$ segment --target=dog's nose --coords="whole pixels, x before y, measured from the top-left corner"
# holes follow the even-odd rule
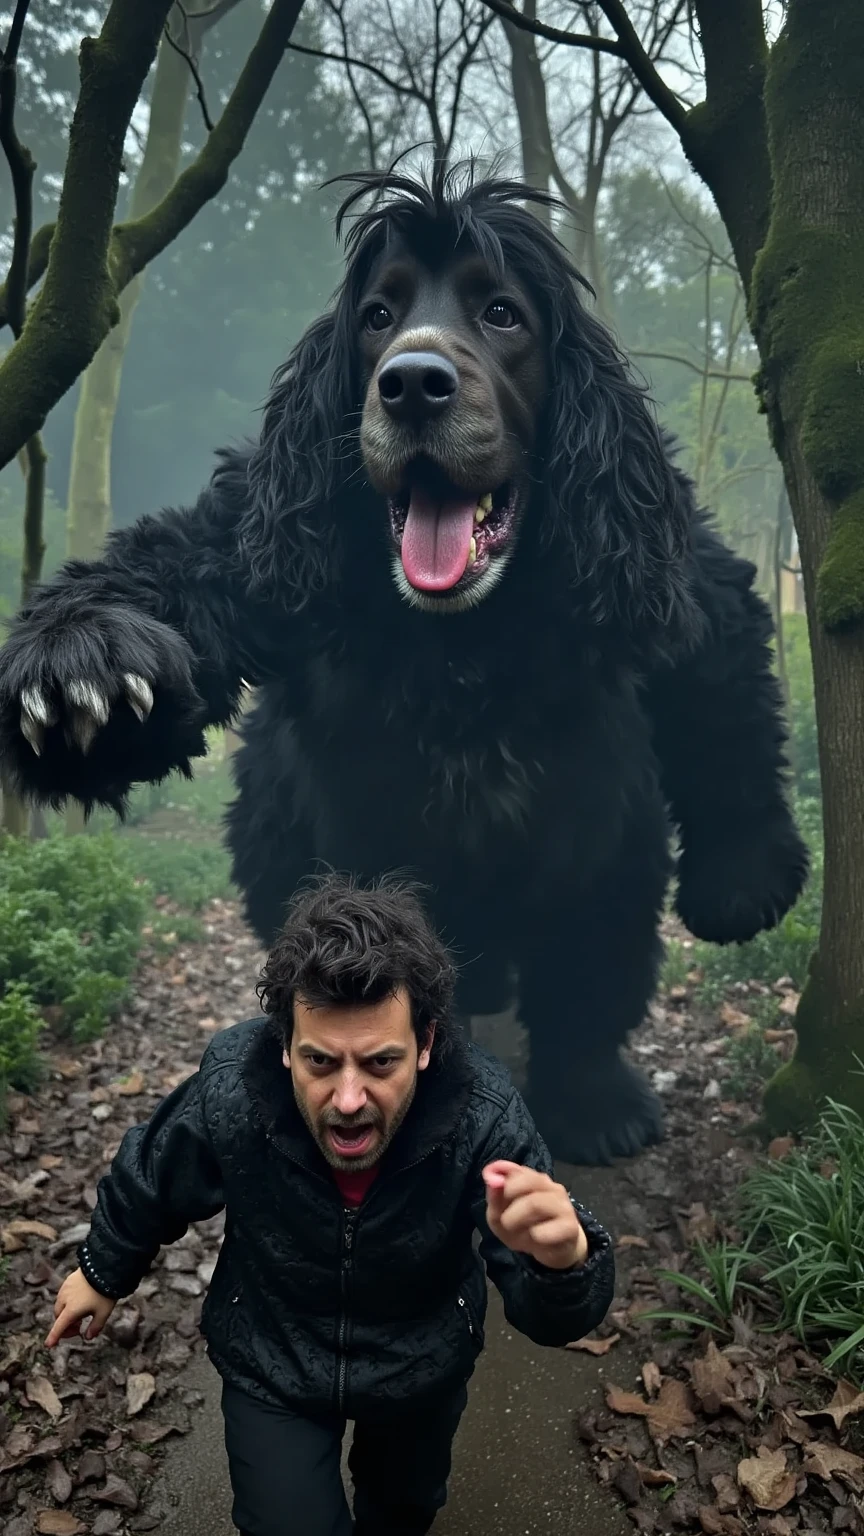
[[[383,406],[390,416],[397,420],[419,426],[429,419],[441,414],[451,405],[458,391],[459,381],[456,368],[446,357],[438,353],[422,351],[407,351],[391,357],[381,370],[378,377],[379,394]]]

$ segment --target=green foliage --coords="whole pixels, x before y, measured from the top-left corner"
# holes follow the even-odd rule
[[[226,899],[232,895],[229,855],[221,843],[200,842],[190,843],[167,836],[152,836],[141,831],[117,840],[125,864],[138,880],[146,881],[153,894],[165,896],[188,911],[198,912],[210,901],[216,898]],[[172,916],[170,927],[176,931],[177,923]]]
[[[789,691],[790,748],[796,791],[807,802],[819,802],[821,786],[812,665],[806,616],[802,614],[784,615],[783,634],[787,680]],[[812,819],[812,806],[808,813]]]
[[[864,1120],[854,1110],[829,1100],[813,1133],[782,1159],[761,1159],[748,1173],[735,1200],[735,1214],[750,1235],[742,1247],[724,1241],[711,1247],[697,1243],[695,1253],[706,1279],[662,1270],[661,1277],[697,1303],[697,1310],[657,1310],[644,1316],[724,1332],[744,1302],[757,1300],[771,1330],[792,1332],[810,1347],[822,1348],[824,1368],[864,1382],[864,1321],[861,1298],[864,1293]]]
[[[775,999],[759,999],[769,1005],[770,1018],[760,1018],[750,1027],[743,1030],[733,1038],[725,1055],[724,1064],[726,1071],[722,1084],[724,1097],[741,1101],[749,1100],[777,1070],[778,1062],[777,1051],[765,1040],[764,1031],[766,1027],[777,1027],[779,1011]],[[748,999],[747,1009],[754,1012]]]
[[[676,1287],[685,1297],[696,1302],[698,1310],[657,1309],[640,1314],[643,1320],[670,1322],[683,1329],[698,1327],[722,1334],[730,1331],[731,1320],[748,1298],[759,1294],[759,1288],[741,1275],[753,1259],[747,1249],[730,1244],[723,1240],[714,1246],[698,1241],[694,1250],[707,1278],[704,1282],[689,1274],[665,1269],[658,1272],[658,1279]]]
[[[739,1195],[742,1215],[753,1231],[753,1247],[758,1256],[761,1283],[777,1308],[779,1327],[791,1330],[804,1340],[827,1339],[835,1342],[825,1363],[830,1371],[843,1360],[844,1373],[852,1370],[860,1377],[864,1368],[864,1314],[864,1121],[855,1111],[829,1100],[813,1134],[781,1160],[760,1162],[748,1176]]]
[[[3,1125],[6,1094],[10,1086],[29,1092],[37,1083],[41,1074],[41,1065],[38,1049],[42,1020],[27,987],[21,982],[9,984],[0,996],[0,1125]]]
[[[7,839],[0,864],[0,973],[5,989],[0,1000],[5,1008],[15,982],[35,1008],[60,1008],[63,1023],[78,1039],[97,1034],[120,1005],[136,959],[141,928],[150,894],[139,882],[118,842],[109,836],[66,838],[56,835],[37,842]],[[10,1009],[19,1007],[13,992]]]

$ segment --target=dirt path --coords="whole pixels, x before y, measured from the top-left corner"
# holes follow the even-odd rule
[[[712,1536],[844,1531],[863,1536],[853,1464],[828,1457],[814,1473],[813,1443],[837,1450],[833,1426],[797,1417],[796,1408],[831,1395],[814,1362],[788,1340],[764,1346],[742,1329],[721,1358],[698,1343],[653,1343],[639,1310],[678,1297],[657,1279],[658,1265],[681,1266],[693,1233],[713,1234],[715,1208],[754,1153],[745,1136],[754,1108],[722,1099],[718,1070],[732,1026],[691,1012],[685,987],[656,1006],[633,1051],[669,1105],[669,1133],[664,1145],[615,1170],[560,1170],[610,1227],[618,1243],[619,1281],[616,1301],[592,1353],[539,1351],[506,1327],[493,1296],[488,1344],[456,1448],[450,1504],[435,1527],[444,1536],[531,1536],[623,1536],[626,1531],[700,1530]],[[96,1345],[66,1344],[48,1359],[42,1347],[55,1291],[86,1228],[98,1178],[128,1125],[145,1117],[167,1091],[195,1068],[210,1033],[257,1011],[254,987],[260,956],[231,903],[215,903],[206,911],[206,942],[143,956],[130,1009],[99,1042],[53,1050],[46,1082],[31,1098],[13,1097],[9,1125],[0,1139],[0,1233],[6,1257],[0,1297],[0,1524],[7,1536],[103,1536],[160,1529],[177,1536],[230,1536],[230,1504],[221,1449],[217,1383],[201,1352],[196,1323],[220,1241],[220,1220],[198,1227],[162,1256],[131,1302],[118,1309],[106,1338]],[[477,1021],[479,1035],[519,1073],[524,1043],[514,1020]],[[757,1461],[760,1441],[767,1447],[775,1480],[760,1509],[736,1476],[742,1460]]]

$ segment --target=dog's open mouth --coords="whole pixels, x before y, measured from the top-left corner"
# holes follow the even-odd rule
[[[516,487],[506,480],[496,489],[480,496],[449,489],[442,494],[415,484],[388,499],[392,535],[400,556],[406,581],[417,591],[429,593],[448,593],[479,580],[489,569],[493,562],[507,550],[515,530],[517,503]]]

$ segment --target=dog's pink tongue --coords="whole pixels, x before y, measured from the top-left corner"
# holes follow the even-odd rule
[[[412,491],[401,546],[401,556],[405,575],[413,588],[429,591],[445,590],[454,586],[464,574],[468,561],[477,501],[437,501],[422,490],[416,489]]]

